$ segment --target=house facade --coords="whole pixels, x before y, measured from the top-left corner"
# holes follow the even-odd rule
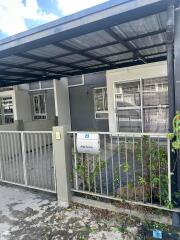
[[[29,84],[20,85],[4,89],[1,89],[0,96],[1,103],[0,108],[1,114],[0,129],[9,131],[16,130],[24,130],[28,131],[37,130],[51,130],[52,126],[56,125],[54,95],[53,81],[48,81],[46,82],[40,82]]]
[[[124,199],[145,205],[152,204],[156,207],[170,206],[174,194],[180,191],[180,163],[179,155],[172,154],[171,140],[167,138],[167,132],[174,132],[172,123],[176,112],[180,110],[180,84],[179,75],[180,49],[179,45],[180,37],[180,4],[178,0],[115,0],[100,5],[5,39],[0,42],[0,84],[2,88],[0,94],[0,130],[20,130],[22,145],[22,150],[28,148],[24,155],[34,153],[34,144],[23,135],[34,134],[22,131],[45,131],[40,133],[53,135],[55,145],[51,143],[49,136],[44,146],[50,149],[55,148],[55,156],[60,174],[57,175],[57,182],[62,183],[66,178],[66,199],[69,203],[69,192],[85,196],[90,195],[113,200],[119,200],[119,194]],[[86,131],[89,138],[89,132],[93,132],[100,147],[98,154],[93,154],[77,151],[77,136],[80,131]],[[72,190],[67,175],[68,163],[73,161],[74,185]],[[38,146],[43,146],[44,139],[39,141],[36,154],[42,157],[43,149]],[[62,172],[59,156],[63,156],[62,161],[66,170]],[[85,171],[82,177],[77,171],[78,167]],[[12,139],[8,139],[9,134],[5,134],[4,139],[11,143]],[[37,132],[32,138],[37,143]],[[51,128],[57,126],[52,133]],[[94,172],[97,168],[96,174],[94,178]],[[62,189],[59,184],[60,194]],[[27,144],[23,143],[27,140]]]
[[[127,132],[139,132],[164,133],[168,132],[169,122],[168,88],[167,73],[167,61],[162,62],[136,66],[132,67],[87,74],[67,78],[70,111],[71,127],[72,131],[78,131]],[[1,124],[0,128],[6,130],[24,130],[28,131],[37,130],[51,130],[53,126],[57,125],[57,119],[61,120],[61,111],[60,102],[58,99],[56,80],[38,82],[21,85],[0,92],[1,102]]]

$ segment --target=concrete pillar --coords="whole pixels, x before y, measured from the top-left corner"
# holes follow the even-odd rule
[[[58,118],[58,124],[59,126],[68,125],[70,128],[71,124],[70,111],[69,96],[68,79],[64,77],[59,80],[54,80],[54,91],[55,105],[55,109],[56,115]]]
[[[69,126],[58,126],[53,128],[53,137],[54,157],[54,161],[56,172],[56,184],[57,192],[58,202],[60,206],[67,207],[70,205],[71,201],[71,172],[72,174],[71,167],[71,142],[70,135],[67,135],[67,131],[70,131]]]
[[[58,119],[58,126],[53,128],[53,136],[54,156],[54,160],[56,171],[57,191],[58,201],[61,206],[68,207],[71,201],[70,181],[71,171],[71,145],[70,136],[67,135],[67,131],[71,131],[71,126],[70,109],[69,98],[68,79],[64,77],[59,80],[54,80],[54,90],[55,108],[56,116]]]

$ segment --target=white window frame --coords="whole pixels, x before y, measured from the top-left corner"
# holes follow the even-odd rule
[[[143,86],[142,81],[145,81],[151,78],[152,79],[163,78],[167,78],[167,76],[159,76],[155,77],[134,79],[119,81],[115,81],[113,85],[114,102],[115,116],[115,122],[116,130],[118,130],[118,124],[116,114],[116,86],[114,86],[118,83],[122,83],[139,82],[140,86],[140,90],[139,88],[140,94],[140,106],[134,107],[121,107],[121,110],[125,110],[136,109],[140,111],[140,117],[142,118],[135,120],[141,122],[141,132],[144,133],[144,115],[143,110],[149,108],[147,109],[154,108],[156,107],[154,106],[143,106],[143,93],[144,95],[145,91],[143,91]],[[156,105],[157,109],[158,107],[169,108],[169,103],[168,105],[164,104],[162,105]],[[158,92],[166,92],[169,90],[167,88],[167,91],[165,90],[161,90]],[[155,88],[156,89],[158,90],[158,87],[156,83]]]
[[[37,94],[32,95],[33,103],[33,120],[47,120],[47,112],[46,103],[46,99],[45,94],[41,93]],[[36,113],[35,108],[35,97],[38,97],[39,100],[39,96],[43,96],[44,100],[44,104],[45,112],[43,115],[39,110],[39,113]],[[38,104],[39,109],[41,108],[40,105],[40,100]],[[38,119],[36,117],[43,117]]]
[[[93,89],[94,104],[95,119],[98,120],[107,120],[108,118],[108,110],[99,110],[101,111],[96,110],[97,108],[96,107],[95,92],[97,90],[102,89],[106,89],[106,93],[107,91],[107,87],[106,86],[104,87],[97,87]],[[107,117],[97,117],[97,114],[107,114]],[[108,102],[108,97],[107,100]],[[104,105],[103,107],[105,108]],[[104,104],[104,101],[103,102]]]

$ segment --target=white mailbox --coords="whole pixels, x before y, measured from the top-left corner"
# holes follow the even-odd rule
[[[80,153],[97,154],[101,153],[100,152],[100,138],[99,134],[95,133],[85,132],[83,133],[77,133],[77,137],[76,141],[77,145],[77,151]]]

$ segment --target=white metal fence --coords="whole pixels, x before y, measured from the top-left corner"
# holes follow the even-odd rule
[[[81,194],[85,196],[89,195],[106,198],[114,200],[127,200],[125,201],[145,205],[152,205],[158,207],[168,207],[171,201],[171,180],[170,157],[170,143],[165,134],[133,133],[106,133],[100,132],[100,154],[98,155],[82,154],[77,152],[76,143],[77,132],[70,132],[72,139],[72,143],[73,147],[72,151],[73,169],[73,192]]]
[[[24,131],[14,131],[8,132],[2,131],[4,132],[0,132],[0,182],[6,182],[24,186],[31,188],[45,190],[51,192],[55,192],[55,172],[53,160],[53,151],[52,136],[52,132],[48,131],[38,132],[33,131],[28,132]]]

